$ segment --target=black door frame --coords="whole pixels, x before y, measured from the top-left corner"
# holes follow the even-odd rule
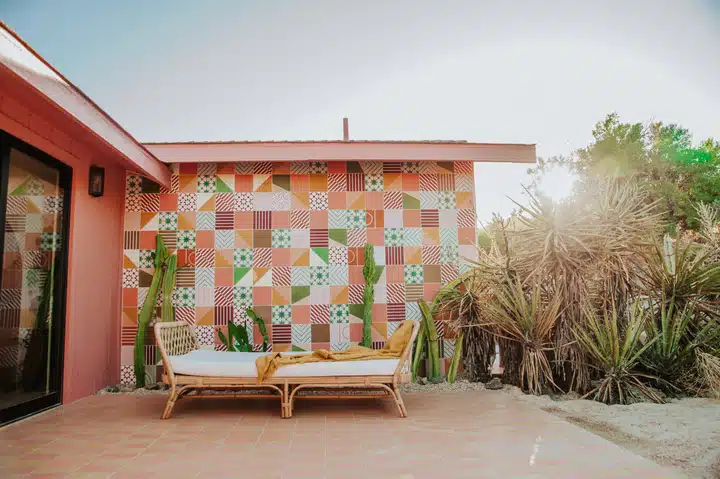
[[[62,401],[63,381],[66,300],[67,283],[70,217],[70,206],[72,175],[72,168],[33,146],[0,129],[0,229],[4,230],[7,202],[10,155],[12,149],[22,152],[59,171],[59,185],[63,190],[62,220],[60,242],[61,249],[56,269],[53,302],[53,320],[51,333],[50,372],[50,383],[52,392],[41,397],[0,410],[0,426],[59,405]],[[0,231],[0,254],[4,254],[4,231]],[[0,267],[0,282],[2,279],[2,267]]]

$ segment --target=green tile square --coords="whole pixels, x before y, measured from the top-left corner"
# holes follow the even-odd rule
[[[273,185],[277,187],[286,191],[290,191],[290,175],[272,175],[272,181]]]
[[[333,242],[338,243],[342,245],[347,246],[347,242],[348,238],[346,229],[329,229],[329,240]]]
[[[296,303],[310,296],[310,286],[291,286],[291,299],[292,303]]]
[[[407,193],[403,193],[403,208],[406,209],[415,210],[420,209],[420,199]]]

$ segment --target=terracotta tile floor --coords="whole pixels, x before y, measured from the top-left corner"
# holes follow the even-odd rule
[[[405,399],[411,418],[400,419],[390,401],[299,401],[293,419],[280,419],[278,403],[236,399],[184,399],[176,406],[173,419],[159,420],[165,397],[94,396],[0,430],[0,477],[110,477],[114,479],[155,477],[262,478],[542,478],[658,478],[679,476],[545,412],[517,402],[498,392],[468,392],[438,394],[406,394]]]

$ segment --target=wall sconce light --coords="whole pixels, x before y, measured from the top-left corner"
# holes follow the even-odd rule
[[[104,180],[105,172],[104,168],[92,165],[94,166],[90,166],[89,177],[89,184],[88,191],[89,195],[95,197],[99,197],[103,196],[104,192]]]

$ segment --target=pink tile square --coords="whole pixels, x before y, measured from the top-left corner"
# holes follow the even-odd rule
[[[329,224],[328,217],[328,211],[310,211],[310,227],[313,229],[327,229]]]
[[[310,305],[292,305],[292,320],[293,324],[311,324],[310,309]]]

